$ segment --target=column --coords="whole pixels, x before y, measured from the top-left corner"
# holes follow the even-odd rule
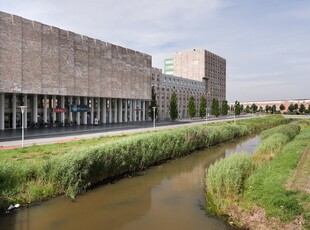
[[[109,123],[112,123],[112,99],[111,98],[107,100],[109,100]]]
[[[45,123],[47,123],[47,95],[44,95],[44,100],[43,104],[44,102],[43,107],[43,115],[44,117],[43,118]]]
[[[117,117],[118,119],[118,111],[117,104],[118,106],[117,99],[114,99],[114,122],[117,123],[118,121]]]
[[[53,114],[52,112],[53,116],[53,120],[52,123],[55,123],[56,119],[56,113],[54,112],[54,108],[56,108],[56,95],[53,95],[52,98],[52,102]]]
[[[126,99],[125,102],[125,122],[128,122],[128,99]]]
[[[102,121],[105,125],[106,121],[106,113],[107,112],[106,108],[107,110],[106,105],[106,98],[103,98],[102,109]]]
[[[118,120],[121,124],[122,122],[122,114],[123,110],[122,107],[123,103],[122,105],[122,99],[119,99],[118,102],[118,108],[119,106],[118,111]]]
[[[138,105],[138,110],[139,108],[138,113],[138,121],[141,121],[141,111],[142,113],[141,108],[142,110],[141,105],[141,101],[139,101],[141,100],[137,101]]]
[[[38,121],[38,97],[37,95],[33,95],[33,103],[32,114],[32,118],[33,122],[37,123]]]
[[[71,122],[73,121],[72,116],[71,106],[72,104],[72,96],[69,96],[69,109],[68,113],[69,117],[68,116],[68,121]]]
[[[4,130],[5,126],[5,118],[4,120],[5,114],[5,97],[4,93],[1,93],[0,96],[0,130]]]
[[[12,128],[15,129],[16,129],[16,94],[13,94],[12,97],[12,113],[13,119]]]
[[[28,103],[27,99],[27,95],[25,93],[24,95],[24,106],[26,106],[26,109],[24,115],[24,128],[27,128],[27,124],[28,120],[27,118],[28,116],[27,115],[28,111],[27,113],[28,107],[27,103]]]
[[[97,103],[97,114],[96,119],[97,117],[98,121],[101,121],[101,98],[98,98],[96,99]]]
[[[133,121],[132,116],[133,116],[132,105],[132,100],[129,100],[129,121],[132,122]]]
[[[144,100],[142,102],[142,121],[145,121],[145,117],[146,113],[145,104],[146,104]]]
[[[87,124],[87,112],[83,112],[83,124]],[[83,100],[83,105],[84,105],[88,106],[87,99],[87,97],[84,97]]]
[[[136,114],[137,116],[136,111],[136,100],[133,100],[133,109],[132,107],[133,111],[132,109],[133,115],[133,121],[134,121],[138,120],[135,118],[137,118]]]
[[[61,108],[65,108],[65,97],[63,96],[61,96]],[[61,112],[61,121],[64,125],[65,119],[65,112]]]
[[[80,125],[81,124],[80,119],[80,112],[76,112],[76,119],[77,125]],[[76,104],[79,105],[80,105],[80,97],[76,97]]]
[[[95,107],[94,102],[94,98],[92,97],[90,98],[91,104],[90,119],[90,124],[93,125],[94,123],[94,105]]]

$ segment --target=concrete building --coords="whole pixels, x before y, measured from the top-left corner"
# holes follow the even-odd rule
[[[21,126],[21,114],[19,106],[24,105],[28,107],[25,116],[25,127],[32,122],[36,123],[40,120],[47,122],[75,122],[79,124],[94,124],[99,121],[103,123],[138,121],[146,120],[146,112],[147,104],[151,97],[151,72],[154,71],[152,67],[152,56],[82,35],[9,14],[0,11],[0,130],[8,128],[16,128]]]
[[[226,99],[226,60],[223,58],[206,50],[195,50],[181,52],[177,52],[173,54],[173,75],[198,81],[204,81],[206,85],[205,89],[206,89],[207,102],[210,106],[213,98],[217,98],[220,102]]]
[[[205,96],[205,83],[201,81],[197,81],[189,79],[179,77],[171,75],[161,74],[161,70],[157,69],[156,73],[152,74],[152,87],[154,85],[157,96],[156,100],[158,105],[158,118],[161,120],[170,119],[169,111],[170,99],[173,91],[175,91],[177,96],[178,109],[179,119],[188,118],[188,105],[189,99],[192,95],[194,97],[196,106],[196,116],[199,116],[199,108],[200,104],[201,96]]]

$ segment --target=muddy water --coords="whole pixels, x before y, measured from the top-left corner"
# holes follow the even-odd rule
[[[204,179],[205,169],[217,159],[236,152],[243,151],[252,152],[260,138],[256,136],[224,144],[220,146],[200,151],[188,156],[157,166],[145,171],[144,175],[123,179],[111,185],[105,185],[92,190],[80,196],[73,202],[65,197],[59,197],[30,208],[24,209],[14,213],[5,215],[0,217],[0,229],[36,230],[63,229],[69,230],[86,229],[121,229],[125,230],[150,229],[170,230],[175,229],[181,230],[208,229],[213,230],[232,229],[226,223],[205,213]]]

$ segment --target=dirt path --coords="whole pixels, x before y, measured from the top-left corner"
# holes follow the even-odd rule
[[[307,191],[306,192],[310,193],[310,144],[309,144],[303,153],[299,162],[294,173],[293,177],[289,180],[287,184],[287,188],[295,190]]]

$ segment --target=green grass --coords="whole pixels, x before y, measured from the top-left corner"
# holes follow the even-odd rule
[[[310,121],[300,121],[302,122],[285,125],[282,125],[266,131],[262,132],[262,141],[257,148],[253,157],[244,158],[244,154],[240,154],[240,159],[236,158],[224,158],[208,169],[206,177],[206,192],[207,210],[212,213],[221,216],[225,215],[229,207],[235,205],[244,207],[241,209],[250,213],[257,207],[263,207],[267,217],[273,217],[285,223],[293,220],[299,215],[303,215],[306,222],[304,227],[309,228],[310,218],[310,195],[305,192],[294,190],[290,190],[286,188],[288,179],[292,176],[302,154],[310,142]],[[237,176],[236,171],[243,180],[236,180]],[[233,161],[240,161],[239,166]],[[270,156],[272,152],[272,157],[266,158],[266,155]],[[302,127],[302,131],[300,133],[300,127]],[[240,165],[246,165],[241,168]],[[247,164],[243,164],[245,160]]]
[[[0,198],[8,203],[16,202],[25,203],[46,199],[49,197],[64,193],[73,198],[79,193],[83,192],[90,186],[106,179],[141,170],[169,159],[183,156],[199,149],[214,145],[259,131],[265,128],[270,127],[289,122],[289,120],[279,116],[274,116],[265,118],[258,118],[234,123],[227,122],[210,125],[197,125],[190,127],[153,132],[142,133],[134,135],[121,137],[110,137],[93,139],[47,146],[38,146],[27,148],[22,152],[18,149],[3,152],[6,156],[0,159]]]
[[[281,153],[277,155],[275,159],[263,165],[253,174],[249,178],[246,184],[246,187],[244,195],[244,199],[248,204],[246,205],[254,204],[264,208],[266,212],[267,216],[280,218],[281,221],[290,221],[294,219],[304,211],[302,206],[299,202],[303,199],[310,201],[310,196],[303,195],[301,192],[287,190],[285,186],[286,183],[296,167],[302,153],[310,142],[310,127],[306,127],[295,140],[286,145]]]

